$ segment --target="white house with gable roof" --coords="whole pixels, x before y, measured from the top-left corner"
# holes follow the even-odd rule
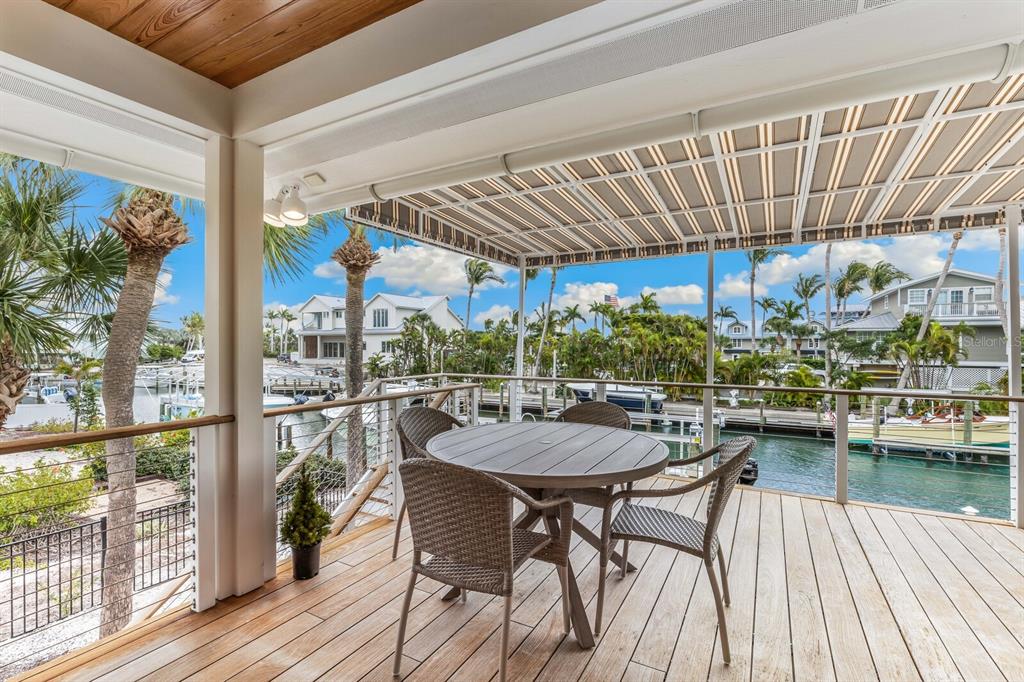
[[[379,292],[364,303],[363,362],[378,352],[388,356],[393,350],[392,344],[399,338],[405,320],[418,313],[425,313],[441,328],[449,331],[462,328],[462,320],[450,309],[448,296],[411,297]],[[313,295],[298,310],[299,361],[308,364],[338,364],[344,359],[345,337],[345,298],[323,295]]]

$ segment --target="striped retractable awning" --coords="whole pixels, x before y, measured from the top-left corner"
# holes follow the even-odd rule
[[[1000,82],[979,82],[872,102],[637,148],[433,189],[351,208],[353,218],[405,236],[508,264],[518,264],[521,256],[529,267],[643,258],[704,251],[713,235],[718,249],[738,249],[1001,225],[1003,204],[1024,201],[1024,75],[1014,75]]]

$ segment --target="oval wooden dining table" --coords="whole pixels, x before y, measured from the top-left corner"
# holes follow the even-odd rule
[[[635,482],[661,472],[667,464],[669,453],[665,444],[642,433],[602,426],[561,422],[519,422],[481,425],[454,429],[435,436],[427,442],[426,449],[431,457],[491,474],[517,486],[538,499],[560,495],[567,490],[611,486]],[[594,647],[593,635],[571,564],[568,571],[571,622],[578,642],[582,648]],[[600,549],[600,537],[574,518],[573,531],[596,549]],[[530,528],[542,518],[538,512],[526,512],[517,521],[517,528]],[[610,559],[622,566],[623,558],[615,552]],[[460,591],[456,588],[444,597],[450,599],[457,597]],[[546,524],[558,524],[553,518],[544,518]]]

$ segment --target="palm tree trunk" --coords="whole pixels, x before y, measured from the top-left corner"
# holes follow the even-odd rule
[[[125,280],[112,322],[104,363],[104,377],[102,391],[107,427],[112,428],[134,425],[133,405],[136,369],[154,299],[158,277],[164,256],[143,250],[129,251]],[[131,620],[135,562],[136,486],[136,455],[132,438],[125,438],[106,442],[108,481],[107,549],[104,556],[101,624],[100,635],[105,636],[123,628]]]
[[[22,365],[14,351],[8,338],[0,346],[0,429],[2,429],[7,419],[15,410],[17,405],[24,396],[24,390],[30,378],[30,371]]]
[[[346,295],[345,318],[346,327],[345,348],[346,397],[353,398],[363,391],[363,321],[364,315],[363,302],[366,270],[348,269],[346,273]],[[351,413],[347,421],[346,454],[346,489],[351,490],[365,471],[367,466],[364,428],[362,406],[357,406]]]
[[[545,343],[550,318],[554,292],[556,285],[557,269],[551,268],[551,278],[547,303],[544,313],[544,317],[541,335],[534,363],[532,374],[534,377],[538,376],[542,355],[543,348]],[[534,388],[536,390],[536,382]]]
[[[942,270],[933,289],[920,323],[920,327],[916,336],[916,340],[919,344],[926,335],[934,309],[951,266],[956,249],[962,236],[961,232],[955,232],[946,256]],[[909,376],[909,364],[902,372],[896,388],[900,390],[906,387]],[[891,404],[896,404],[899,398],[894,398]]]
[[[832,362],[830,350],[830,342],[829,335],[831,331],[831,291],[832,287],[831,278],[831,261],[832,243],[830,242],[826,245],[825,258],[824,290],[825,304],[825,328],[826,332],[825,351],[825,387],[829,388],[831,384]]]
[[[994,287],[993,296],[1004,335],[1007,340],[1010,338],[1010,334],[1006,302],[1003,297],[1005,288],[1006,244],[1007,238],[1006,228],[1000,228],[998,233],[999,235],[999,259],[997,272]]]
[[[473,283],[470,283],[469,288],[466,307],[466,316],[464,322],[464,341],[468,336],[468,328],[471,311],[471,306],[474,289]]]
[[[751,354],[757,353],[756,332],[754,321],[756,313],[755,308],[755,292],[756,270],[756,265],[751,264],[750,277],[750,299],[751,323],[750,327],[751,349]]]

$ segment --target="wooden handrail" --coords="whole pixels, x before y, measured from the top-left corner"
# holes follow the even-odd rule
[[[543,377],[462,373],[415,375],[389,378],[390,381],[410,380],[451,377],[477,380],[489,380],[511,381],[518,380],[549,384],[582,383],[611,384],[646,387],[666,387],[696,390],[738,390],[759,392],[804,393],[818,395],[839,395],[933,400],[954,401],[968,401],[989,400],[1012,403],[1024,403],[1024,396],[991,395],[987,394],[947,393],[931,391],[901,391],[878,389],[863,389],[859,390],[835,388],[813,387],[756,386],[737,384],[718,384],[654,381],[559,377]]]
[[[73,433],[54,434],[15,440],[0,443],[0,455],[77,445],[102,441],[181,430],[234,422],[234,415],[208,415],[204,416],[167,422],[159,422]]]

